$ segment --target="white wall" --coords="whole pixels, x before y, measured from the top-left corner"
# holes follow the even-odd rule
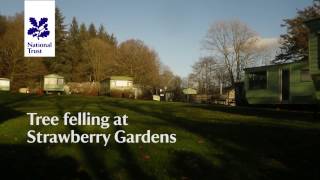
[[[10,89],[10,80],[7,80],[4,79],[0,80],[0,90],[2,90],[9,91]]]
[[[64,80],[63,79],[51,78],[45,78],[44,80],[44,84],[47,85],[63,85],[64,84]]]

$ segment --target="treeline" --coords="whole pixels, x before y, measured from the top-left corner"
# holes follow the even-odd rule
[[[155,94],[157,89],[164,88],[175,90],[180,87],[181,81],[179,77],[175,75],[165,66],[160,61],[157,52],[146,45],[143,41],[132,39],[119,43],[114,35],[107,32],[104,26],[100,25],[98,28],[92,23],[88,26],[82,22],[80,25],[75,16],[72,20],[71,24],[67,26],[64,21],[65,19],[60,10],[56,8],[56,57],[52,58],[24,58],[24,17],[22,13],[12,17],[0,16],[0,77],[10,78],[12,90],[16,90],[21,87],[40,87],[44,75],[54,73],[64,76],[67,82],[98,82],[112,75],[123,75],[133,77],[135,84],[139,85],[142,89],[153,91]]]

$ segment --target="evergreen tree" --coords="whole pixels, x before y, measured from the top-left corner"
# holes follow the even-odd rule
[[[95,26],[92,22],[89,26],[89,29],[88,30],[90,38],[95,38],[97,35],[97,31]]]
[[[87,40],[89,39],[89,35],[86,25],[83,23],[81,23],[79,30],[79,37],[82,41]]]
[[[68,57],[68,61],[71,63],[70,78],[71,81],[80,81],[80,73],[78,67],[81,62],[81,47],[80,42],[81,44],[80,37],[80,32],[78,23],[75,17],[73,17],[69,30],[68,35],[67,41]]]
[[[75,16],[74,18],[73,16],[72,22],[70,26],[69,33],[69,40],[70,40],[76,43],[76,41],[79,41],[79,36],[80,32],[78,23]]]
[[[0,15],[0,38],[6,31],[7,21],[5,16]]]
[[[99,38],[103,40],[107,40],[108,38],[108,33],[106,31],[104,26],[102,25],[100,25],[99,28],[98,35],[97,33],[98,37]]]
[[[117,44],[117,42],[113,34],[110,35],[105,29],[106,28],[102,25],[100,25],[99,30],[97,35],[98,37],[99,38],[106,41],[107,42],[111,45],[116,46]]]
[[[48,69],[50,73],[56,73],[65,77],[65,78],[68,82],[71,78],[70,72],[72,64],[70,62],[67,57],[67,46],[66,39],[67,35],[66,26],[64,23],[64,17],[61,12],[58,8],[56,8],[55,19],[55,26],[56,24],[55,31],[55,35],[56,51],[55,56],[54,58],[50,58],[47,62]]]
[[[110,34],[112,35],[109,37],[109,43],[110,41],[112,45],[113,43],[116,47],[118,43],[116,38],[114,34]]]

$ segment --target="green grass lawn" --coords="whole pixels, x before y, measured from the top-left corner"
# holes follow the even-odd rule
[[[207,105],[195,105],[183,103],[169,103],[120,99],[104,97],[56,96],[39,97],[14,94],[0,93],[0,149],[1,177],[9,175],[10,179],[52,179],[56,180],[63,179],[184,179],[251,180],[299,179],[314,180],[320,179],[320,122],[314,119],[312,113],[293,112],[248,108],[230,107]],[[44,144],[38,145],[26,143],[26,134],[30,128],[27,112],[36,112],[42,115],[61,115],[67,111],[74,112],[90,112],[96,115],[118,115],[127,114],[129,118],[129,126],[121,127],[128,133],[144,133],[149,129],[154,133],[177,133],[177,140],[176,144],[120,144],[113,142],[106,147],[101,144]],[[118,130],[113,127],[103,131],[100,127],[85,126],[73,127],[65,127],[61,125],[57,127],[40,126],[31,128],[41,132],[54,133],[60,133],[67,132],[73,129],[80,133],[113,133]]]

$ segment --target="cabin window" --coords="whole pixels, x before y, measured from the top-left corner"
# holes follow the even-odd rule
[[[58,85],[63,85],[64,83],[64,79],[58,79],[57,82]]]
[[[57,83],[57,79],[53,78],[46,78],[44,83],[48,85],[56,85]]]
[[[312,81],[311,76],[309,70],[310,69],[302,69],[300,72],[300,78],[301,82]]]
[[[128,86],[128,85],[127,81],[123,80],[117,80],[116,82],[116,86],[119,87],[124,87]]]
[[[0,80],[0,86],[2,87],[6,87],[10,86],[10,82],[5,80]]]
[[[251,72],[248,77],[249,79],[249,89],[253,90],[260,89],[266,89],[267,87],[267,72],[265,71],[260,71],[258,72]]]

